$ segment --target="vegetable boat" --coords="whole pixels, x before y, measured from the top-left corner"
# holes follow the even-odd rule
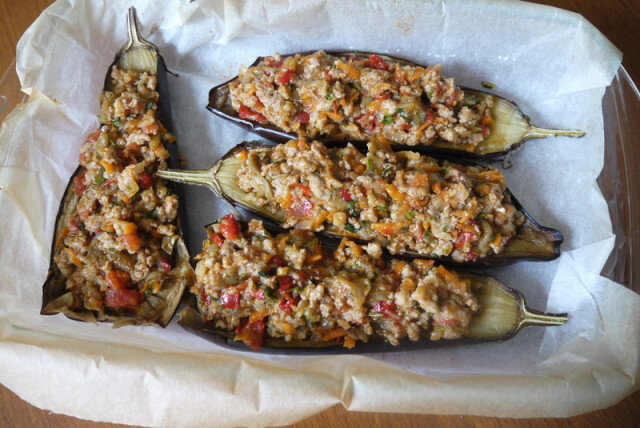
[[[464,93],[464,102],[482,103],[489,98],[493,100],[487,117],[483,117],[479,126],[484,126],[481,133],[484,138],[481,142],[467,145],[454,144],[440,137],[428,145],[422,144],[412,145],[412,149],[427,153],[436,153],[478,158],[502,157],[522,144],[526,140],[551,136],[581,137],[585,132],[574,130],[545,129],[533,125],[528,117],[512,102],[493,94],[468,88],[460,88]],[[240,112],[233,107],[229,85],[238,79],[237,75],[228,81],[211,89],[207,109],[220,117],[276,142],[283,142],[297,137],[295,130],[287,131],[277,126],[258,111],[252,111],[243,105]],[[354,123],[355,129],[360,128],[364,134],[359,138],[351,136],[342,129],[334,129],[325,134],[311,135],[310,137],[331,145],[340,145],[348,141],[361,148],[374,135],[378,135],[400,116],[405,120],[397,120],[402,126],[420,131],[433,116],[428,109],[425,117],[424,112],[417,118],[408,118],[404,109],[397,109],[395,113],[389,112],[389,116],[379,117],[371,132],[365,131],[368,125]],[[370,68],[381,68],[388,63],[397,63],[402,66],[417,66],[409,61],[391,56],[365,52],[352,52],[328,51],[327,53],[342,60],[340,68],[346,70],[347,77],[352,72],[357,74],[358,70],[350,66],[350,60],[364,58]],[[272,90],[275,98],[279,92],[291,92],[284,83],[292,79],[286,70],[274,83],[279,87]],[[377,94],[372,104],[382,102],[389,97],[389,91]],[[309,114],[301,109],[300,114],[305,119],[296,119],[308,124]],[[392,136],[387,136],[390,142],[401,145],[405,143]],[[260,57],[250,67],[257,65],[272,57]],[[325,98],[336,103],[333,92],[328,91]],[[282,56],[285,62],[295,55]],[[298,97],[289,94],[295,105]],[[355,83],[347,79],[345,87]],[[281,60],[277,66],[284,70]],[[362,94],[361,84],[356,85]],[[310,55],[310,51],[299,55]],[[448,128],[454,128],[455,122]],[[328,112],[329,118],[334,113]],[[262,86],[259,90],[266,91]]]
[[[483,256],[469,257],[462,260],[453,253],[442,255],[418,252],[417,247],[401,250],[394,250],[385,240],[377,240],[380,244],[394,252],[399,256],[430,258],[444,262],[468,266],[488,266],[519,259],[538,260],[552,260],[560,255],[560,245],[563,241],[563,235],[557,230],[541,226],[529,215],[507,189],[503,192],[505,200],[512,204],[511,209],[515,211],[516,225],[514,233],[510,240],[502,242],[501,252],[486,252]],[[283,224],[285,217],[282,210],[272,210],[267,206],[255,205],[251,194],[244,191],[239,187],[238,173],[245,163],[245,159],[251,160],[253,152],[257,157],[262,152],[274,150],[274,147],[254,142],[240,144],[231,150],[219,161],[207,170],[191,171],[165,170],[159,171],[159,175],[165,178],[178,181],[209,186],[216,195],[225,199],[232,204],[279,225]],[[324,231],[320,234],[323,238],[335,240],[345,236],[363,242],[354,231],[344,227],[338,227],[326,221],[324,225]],[[294,227],[316,230],[318,229],[298,224]],[[464,162],[470,168],[478,165],[470,162]],[[365,196],[353,197],[357,199],[367,198]],[[479,219],[480,226],[484,224],[483,219]],[[260,185],[260,178],[254,180]],[[478,229],[478,225],[469,227]],[[473,220],[468,221],[476,225]],[[459,255],[471,254],[467,252]]]
[[[194,280],[187,249],[181,236],[175,196],[164,181],[156,178],[154,169],[168,161],[170,165],[178,166],[177,149],[170,143],[166,149],[161,142],[173,143],[174,137],[164,130],[172,128],[165,65],[156,46],[143,39],[139,34],[135,9],[131,7],[128,14],[128,41],[117,54],[105,79],[100,128],[88,137],[81,158],[82,165],[75,171],[63,196],[55,226],[49,272],[43,287],[42,315],[61,313],[72,319],[88,322],[112,322],[116,325],[137,324],[154,324],[165,326],[174,314],[184,290]],[[105,215],[99,219],[92,214],[103,215],[108,206],[112,215],[120,211],[129,221]],[[101,196],[99,200],[82,199],[89,192]],[[113,244],[106,252],[101,245],[110,240]],[[133,143],[133,132],[139,137],[138,143]],[[90,207],[78,206],[90,200]]]
[[[225,347],[248,350],[247,345],[256,351],[272,353],[375,352],[414,349],[456,343],[505,340],[512,337],[527,325],[561,325],[567,321],[567,314],[546,314],[528,308],[521,294],[493,278],[472,273],[451,271],[428,260],[417,259],[412,261],[384,258],[378,245],[359,246],[346,238],[333,250],[322,246],[312,232],[296,230],[274,235],[258,220],[241,225],[231,213],[206,229],[209,235],[196,268],[197,281],[191,289],[192,299],[180,313],[179,324]]]

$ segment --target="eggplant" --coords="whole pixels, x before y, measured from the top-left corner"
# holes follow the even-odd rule
[[[245,200],[246,193],[237,186],[237,172],[243,163],[234,154],[244,150],[269,150],[274,146],[263,144],[259,142],[244,142],[233,148],[209,169],[189,171],[175,170],[164,170],[158,171],[158,175],[169,180],[208,186],[218,197],[222,198],[230,203],[274,224],[280,224],[285,220],[282,212],[271,212],[267,208],[256,206]],[[515,235],[509,242],[501,253],[468,262],[456,262],[449,257],[435,258],[445,264],[458,265],[473,267],[484,267],[511,262],[518,260],[552,260],[560,256],[560,246],[564,239],[562,233],[558,230],[542,226],[536,222],[515,197],[507,190],[514,206],[523,217],[523,221],[518,227]],[[348,236],[343,230],[332,226],[328,226],[320,235],[324,240],[334,242],[344,236]],[[415,252],[404,252],[394,255],[400,257],[423,258],[434,258]],[[450,160],[467,165],[479,165],[470,161],[462,162],[458,159],[438,156],[433,156],[437,159]],[[362,240],[354,239],[359,244]]]
[[[413,146],[405,146],[397,144],[392,144],[393,149],[409,149],[428,154],[437,154],[459,156],[478,159],[487,158],[504,158],[507,154],[522,145],[526,140],[556,136],[581,137],[585,135],[584,131],[574,130],[548,129],[534,126],[529,117],[523,113],[515,103],[499,96],[475,89],[460,87],[466,94],[475,96],[479,98],[494,97],[494,105],[491,109],[491,115],[494,120],[493,124],[489,126],[490,132],[489,136],[471,151],[462,150],[454,144],[443,140],[436,140],[430,145],[420,144]],[[207,109],[214,114],[261,136],[276,142],[281,143],[299,137],[293,132],[287,132],[276,126],[266,121],[261,122],[245,118],[241,118],[236,110],[232,107],[230,93],[228,84],[238,77],[234,77],[210,90]],[[387,61],[399,63],[403,65],[417,65],[405,59],[388,55],[365,52],[325,51],[331,55],[345,59],[353,55],[364,56],[377,55]],[[357,147],[361,148],[366,146],[367,141],[363,140],[346,139],[342,136],[320,135],[313,138],[330,146],[341,145],[349,142]],[[266,57],[259,57],[251,66],[256,65]],[[308,56],[312,51],[300,53]],[[291,54],[281,56],[285,58],[295,55]]]
[[[166,326],[175,312],[185,289],[192,284],[194,277],[187,248],[181,236],[179,215],[177,219],[178,239],[172,245],[172,267],[162,278],[160,291],[146,294],[141,303],[134,308],[115,309],[104,306],[99,310],[90,310],[75,300],[71,292],[66,289],[67,279],[54,260],[54,256],[64,249],[63,238],[66,227],[76,212],[80,197],[74,192],[74,179],[85,174],[85,167],[79,166],[72,176],[62,198],[55,224],[48,275],[43,285],[43,296],[41,314],[50,315],[61,313],[72,319],[87,322],[110,322],[117,326],[132,324],[136,325],[151,324]],[[104,91],[110,90],[114,84],[111,78],[111,72],[116,66],[124,70],[137,70],[155,74],[158,80],[157,89],[160,96],[157,105],[157,117],[168,131],[172,126],[167,85],[167,69],[157,47],[140,36],[135,8],[131,7],[128,11],[128,41],[117,54],[105,78]],[[166,147],[170,154],[169,164],[177,168],[179,161],[175,144],[171,144]],[[176,194],[177,189],[169,188]]]
[[[474,296],[478,301],[479,309],[472,317],[463,338],[453,339],[428,340],[431,329],[421,331],[420,340],[412,341],[407,338],[401,339],[399,344],[395,346],[391,345],[381,336],[374,333],[366,343],[358,341],[354,347],[350,349],[335,341],[294,340],[288,342],[283,339],[266,336],[259,350],[253,349],[244,343],[235,340],[236,332],[216,327],[211,323],[205,321],[197,306],[197,301],[192,293],[187,300],[187,304],[179,313],[178,323],[188,330],[218,345],[235,350],[275,354],[322,354],[392,352],[495,341],[499,342],[512,338],[526,326],[558,326],[567,322],[569,316],[565,313],[559,314],[539,312],[528,307],[522,294],[516,290],[508,287],[496,279],[488,276],[464,271],[455,271],[459,276],[470,281]],[[273,234],[277,233],[278,229],[268,228]]]

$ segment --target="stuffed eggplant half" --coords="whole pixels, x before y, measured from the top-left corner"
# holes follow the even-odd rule
[[[346,238],[333,250],[323,246],[312,232],[295,229],[283,234],[271,234],[258,219],[242,225],[231,213],[206,229],[209,235],[195,270],[197,280],[191,289],[197,303],[181,311],[179,323],[202,333],[211,334],[231,346],[233,341],[243,342],[255,350],[262,348],[306,348],[310,350],[331,347],[376,351],[394,349],[389,346],[417,342],[422,347],[443,339],[505,340],[527,325],[561,325],[567,320],[566,314],[557,315],[543,314],[526,308],[522,296],[491,278],[474,274],[452,271],[427,259],[403,260],[383,257],[380,245],[372,243],[362,246]]]
[[[495,95],[456,86],[453,79],[444,77],[439,66],[423,67],[399,58],[370,53],[320,52],[260,58],[250,67],[242,67],[238,76],[210,90],[208,109],[217,115],[252,130],[265,137],[280,142],[301,136],[317,139],[328,144],[342,144],[347,141],[359,146],[380,136],[399,146],[412,146],[418,151],[476,157],[501,157],[528,139],[545,137],[550,135],[583,136],[581,131],[543,129],[534,126],[515,104]]]
[[[157,169],[166,167],[171,156],[165,145],[174,146],[175,138],[164,126],[170,126],[170,117],[165,67],[156,47],[140,37],[138,33],[135,11],[132,7],[128,15],[129,41],[118,54],[108,73],[101,99],[100,128],[89,135],[82,146],[79,158],[80,166],[73,175],[63,197],[55,227],[49,273],[43,288],[43,314],[63,313],[70,318],[85,321],[107,321],[117,324],[167,324],[175,311],[185,288],[190,286],[194,278],[186,247],[181,236],[178,215],[178,197],[163,179],[156,176]]]
[[[502,261],[525,258],[549,260],[558,256],[563,238],[559,231],[540,226],[526,213],[506,188],[503,174],[497,170],[470,163],[463,164],[406,151],[393,152],[387,143],[376,141],[368,143],[369,149],[365,154],[349,144],[343,148],[327,148],[323,143],[301,139],[274,146],[243,144],[233,149],[209,170],[188,172],[180,171],[159,171],[162,177],[211,186],[216,193],[231,202],[283,226],[322,232],[323,236],[342,237],[377,243],[393,254],[436,259],[446,262],[472,266],[490,265]]]

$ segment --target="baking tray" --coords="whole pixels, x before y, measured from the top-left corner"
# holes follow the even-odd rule
[[[621,66],[613,80],[606,90],[602,103],[603,108],[605,143],[604,166],[597,182],[607,202],[612,223],[613,232],[616,236],[614,247],[602,271],[601,275],[625,286],[640,294],[640,259],[636,254],[640,245],[640,193],[635,190],[640,184],[640,147],[636,142],[640,140],[640,93],[625,68]],[[20,82],[15,72],[15,59],[3,74],[0,80],[0,123],[8,113],[21,103],[26,101],[28,95],[21,91]]]

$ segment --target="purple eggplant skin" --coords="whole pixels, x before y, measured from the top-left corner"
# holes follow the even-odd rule
[[[136,325],[151,324],[166,327],[176,311],[185,289],[192,283],[194,276],[186,246],[182,238],[176,242],[172,261],[175,270],[180,270],[180,277],[174,277],[157,298],[147,297],[137,312],[126,309],[115,311],[107,308],[100,312],[74,307],[72,298],[66,289],[66,278],[59,269],[54,259],[62,239],[62,231],[75,211],[80,197],[74,193],[74,178],[86,172],[80,165],[72,175],[61,200],[56,218],[48,274],[43,285],[43,293],[41,315],[53,315],[61,312],[70,319],[87,322],[110,322],[117,326],[132,324]],[[157,56],[156,73],[158,81],[156,89],[160,95],[157,104],[158,118],[169,133],[173,129],[167,80],[167,69],[163,59],[155,46],[151,45],[146,48],[154,51]],[[119,63],[124,50],[120,50],[109,68],[104,80],[103,90],[109,90],[111,83],[111,72]],[[180,218],[185,218],[183,209],[184,205],[180,187],[172,184],[168,187],[173,193],[177,193],[181,201],[177,223],[178,230],[181,230]],[[130,41],[134,32],[136,41],[139,37],[135,9],[129,10]],[[179,167],[179,155],[175,144],[167,144],[166,149],[170,152],[169,165]]]
[[[412,341],[405,338],[396,346],[391,345],[381,336],[373,335],[368,342],[357,342],[354,348],[349,349],[334,341],[326,342],[317,342],[309,340],[288,342],[282,339],[266,337],[263,346],[257,351],[240,341],[234,340],[235,332],[219,328],[204,320],[197,307],[196,297],[190,293],[184,300],[185,305],[180,309],[178,323],[185,329],[217,345],[234,350],[267,354],[306,355],[358,354],[414,351],[418,350],[469,345],[490,342],[502,342],[515,336],[524,327],[530,325],[547,326],[564,324],[569,316],[565,313],[560,314],[544,313],[527,307],[523,295],[516,290],[489,276],[456,269],[458,274],[471,281],[476,290],[480,305],[478,313],[472,317],[467,337],[453,340],[442,339],[434,342],[428,338],[430,331],[424,331],[419,341]],[[479,324],[490,326],[494,316],[487,310],[488,302],[499,305],[501,300],[506,312],[513,311],[513,317],[517,312],[517,317],[509,319],[503,318],[500,323],[500,327],[483,329]],[[266,228],[274,235],[283,233],[283,229],[266,224]]]
[[[405,258],[427,258],[436,260],[444,265],[471,268],[482,268],[513,263],[519,260],[546,261],[558,258],[561,252],[560,247],[564,240],[563,234],[558,230],[540,225],[523,207],[521,203],[506,189],[514,206],[524,217],[524,221],[517,229],[516,234],[507,245],[502,253],[492,255],[483,259],[470,262],[456,262],[447,257],[439,258],[429,257],[421,254],[406,252],[395,254],[392,257]],[[272,225],[278,225],[278,220],[270,218],[248,205],[232,198],[221,189],[220,196],[234,206],[238,207],[251,214],[264,220]],[[220,164],[240,151],[273,147],[273,145],[258,141],[241,143],[230,150],[217,162]],[[317,234],[323,242],[336,245],[343,236],[330,233],[325,231]],[[465,165],[484,166],[472,161],[438,155],[430,155],[438,160],[446,160]],[[360,244],[367,244],[364,240],[349,236],[349,238]]]
[[[530,118],[521,111],[517,104],[486,91],[469,88],[459,87],[465,92],[471,92],[490,95],[507,106],[520,116],[521,121],[540,131],[540,133],[528,133],[519,140],[501,143],[500,150],[493,150],[483,153],[478,153],[433,145],[420,144],[411,146],[392,144],[393,150],[411,150],[426,154],[431,154],[460,157],[479,160],[486,159],[504,159],[506,155],[520,147],[526,140],[534,138],[541,138],[548,135],[563,135],[575,137],[582,137],[585,133],[580,131],[549,130],[533,127]],[[210,112],[243,128],[275,142],[280,143],[299,137],[295,132],[287,132],[268,122],[261,122],[240,118],[237,112],[232,108],[228,84],[237,78],[235,77],[209,90],[209,102],[206,107]],[[366,148],[367,141],[332,137],[321,135],[314,138],[330,147],[351,143],[358,148]],[[405,59],[384,54],[358,51],[357,56],[364,56],[377,55],[388,61],[395,62],[405,65],[418,65]],[[354,55],[353,51],[327,50],[328,54],[339,57],[344,58]],[[256,65],[266,57],[258,57],[250,67]],[[301,52],[300,55],[311,55],[314,51]],[[281,55],[283,59],[296,54]]]

